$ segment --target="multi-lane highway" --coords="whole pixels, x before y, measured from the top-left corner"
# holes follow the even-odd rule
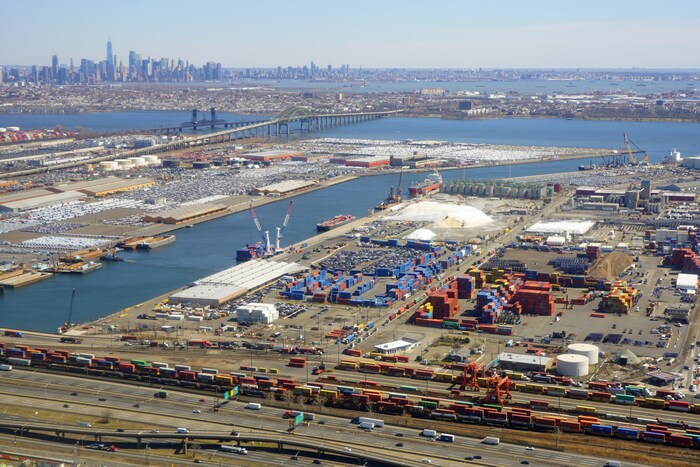
[[[297,427],[294,435],[286,434],[290,423],[282,418],[283,410],[264,406],[259,410],[246,410],[243,402],[233,401],[214,411],[214,399],[210,396],[201,396],[175,391],[168,387],[168,399],[153,399],[153,389],[114,382],[105,382],[66,376],[16,370],[0,375],[0,392],[7,406],[22,405],[58,412],[67,420],[83,419],[87,421],[94,420],[105,410],[110,409],[113,419],[123,423],[127,433],[141,433],[144,443],[159,441],[148,436],[150,430],[175,433],[176,428],[185,427],[194,432],[212,431],[223,432],[234,430],[242,435],[274,433],[314,440],[319,444],[398,456],[408,462],[419,462],[428,458],[433,464],[448,465],[462,463],[466,457],[481,456],[480,462],[490,465],[512,465],[527,459],[532,465],[559,465],[566,464],[592,466],[603,465],[605,459],[538,449],[531,451],[522,446],[504,444],[489,446],[481,444],[479,440],[459,437],[451,444],[428,440],[419,436],[419,430],[386,426],[367,433],[359,429],[347,419],[320,414],[306,426]],[[251,447],[246,462],[261,454],[260,462],[264,463],[265,454]],[[117,436],[105,436],[103,442],[118,442]],[[128,427],[140,426],[135,432]],[[426,428],[432,422],[426,420]],[[193,413],[196,408],[202,413]]]

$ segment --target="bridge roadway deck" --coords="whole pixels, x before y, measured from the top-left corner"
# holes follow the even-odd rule
[[[421,464],[414,461],[353,450],[349,451],[345,449],[322,444],[317,441],[309,442],[289,437],[268,436],[260,435],[232,435],[224,432],[194,431],[187,433],[154,433],[141,431],[135,432],[115,432],[114,430],[98,429],[92,427],[84,428],[65,427],[61,425],[14,422],[0,422],[0,429],[12,430],[26,433],[33,431],[50,432],[62,437],[67,433],[83,436],[93,436],[96,441],[101,441],[102,437],[134,439],[140,447],[142,438],[159,439],[177,439],[183,442],[195,440],[226,441],[234,441],[238,444],[245,442],[256,442],[277,444],[279,450],[286,446],[292,446],[315,451],[321,454],[328,453],[350,457],[366,462],[375,462],[391,466],[416,466]]]

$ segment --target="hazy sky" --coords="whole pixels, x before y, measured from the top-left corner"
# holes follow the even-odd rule
[[[594,68],[700,68],[700,1],[694,0],[490,0],[263,0],[112,0],[18,0],[2,2],[0,64],[48,65],[54,52],[62,64],[82,58],[105,60],[107,36],[111,36],[114,53],[126,64],[129,50],[137,50],[143,57],[187,59],[199,66],[207,61],[221,62],[224,67],[263,67],[304,65],[313,61],[319,66],[347,64],[366,67],[470,68],[479,67],[527,68]]]

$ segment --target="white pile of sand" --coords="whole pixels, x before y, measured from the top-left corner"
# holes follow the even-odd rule
[[[433,240],[436,235],[433,231],[428,229],[422,228],[413,232],[405,237],[405,238],[410,240],[429,241]]]
[[[477,227],[491,223],[493,219],[478,209],[471,206],[424,201],[422,202],[411,204],[395,214],[386,218],[392,220],[422,222],[445,223],[444,227],[465,227],[463,228]]]

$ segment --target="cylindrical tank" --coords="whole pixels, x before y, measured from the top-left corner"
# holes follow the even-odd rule
[[[160,160],[158,156],[154,155],[144,155],[143,158],[147,164],[152,165],[158,165],[160,164]]]
[[[7,130],[13,132],[18,132],[20,131],[20,127],[14,126],[11,126],[7,127]]]
[[[142,166],[146,165],[146,161],[145,161],[144,157],[133,157],[129,159],[134,166]]]
[[[115,161],[119,166],[123,166],[131,164],[131,161],[127,159],[115,159]]]
[[[7,128],[1,127],[0,128],[0,133],[2,133],[7,132]]]
[[[595,365],[598,363],[599,349],[597,346],[591,344],[583,343],[574,343],[567,346],[567,353],[581,355],[587,357],[590,365]]]
[[[117,170],[118,168],[118,163],[115,161],[101,161],[99,165],[100,169],[103,170],[107,171],[112,170]]]
[[[582,355],[572,354],[562,354],[557,357],[557,372],[559,375],[571,377],[579,377],[588,375],[589,363],[588,358]]]

